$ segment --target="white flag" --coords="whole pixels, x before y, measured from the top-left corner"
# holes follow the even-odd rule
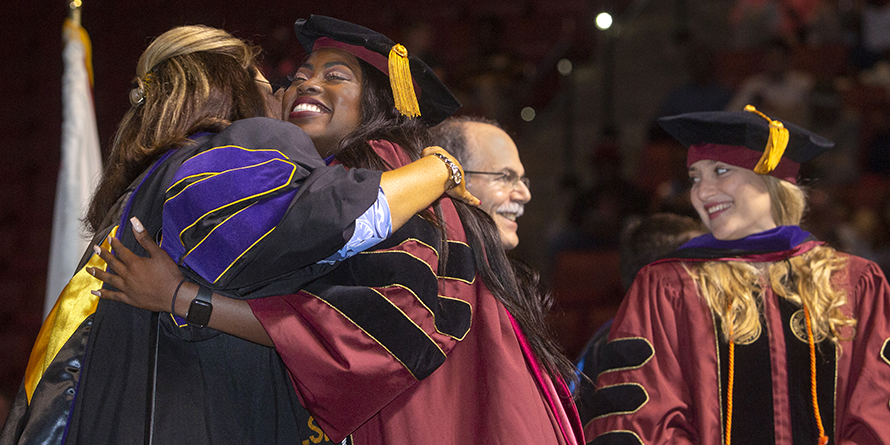
[[[63,51],[64,67],[62,83],[63,119],[61,143],[61,161],[56,190],[44,316],[50,311],[59,295],[73,275],[76,267],[89,243],[81,221],[86,211],[92,193],[101,175],[101,155],[92,94],[92,74],[90,41],[85,29],[68,18],[64,23],[63,33],[64,47]]]

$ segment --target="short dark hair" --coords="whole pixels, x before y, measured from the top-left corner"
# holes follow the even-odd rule
[[[648,264],[670,253],[692,238],[707,233],[707,230],[699,220],[687,216],[670,213],[657,213],[652,215],[631,220],[626,224],[622,232],[620,242],[620,271],[622,284],[625,290],[629,288],[639,270]]]

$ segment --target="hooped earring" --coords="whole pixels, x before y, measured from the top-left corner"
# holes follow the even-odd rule
[[[154,75],[151,71],[144,76],[144,81],[141,77],[136,79],[137,85],[129,93],[129,100],[132,107],[137,107],[143,104],[145,100],[145,91],[153,79]]]

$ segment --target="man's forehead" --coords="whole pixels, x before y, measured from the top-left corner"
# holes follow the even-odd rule
[[[464,129],[469,151],[474,161],[499,170],[505,168],[519,171],[523,169],[516,145],[506,132],[490,124],[472,122],[466,124]]]

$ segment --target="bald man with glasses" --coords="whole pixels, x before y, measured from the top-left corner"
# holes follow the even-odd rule
[[[515,248],[519,244],[517,219],[524,213],[524,206],[531,198],[528,179],[520,159],[516,145],[507,133],[494,121],[477,117],[458,117],[447,119],[434,128],[435,142],[457,158],[463,167],[467,182],[466,188],[481,201],[480,208],[487,212],[494,220],[499,229],[502,245],[507,250]]]

